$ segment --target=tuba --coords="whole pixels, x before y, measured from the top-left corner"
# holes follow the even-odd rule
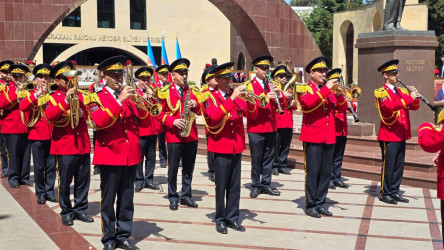
[[[69,84],[69,88],[74,88],[74,93],[70,96],[69,100],[70,108],[70,116],[71,126],[73,130],[79,123],[80,117],[79,109],[80,109],[79,105],[78,88],[78,76],[82,74],[82,72],[80,71],[73,70],[65,72],[64,71],[63,75],[68,78]]]

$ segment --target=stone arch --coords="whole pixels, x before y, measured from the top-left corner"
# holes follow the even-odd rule
[[[226,16],[238,33],[251,57],[255,57],[262,54],[271,54],[276,60],[287,59],[292,59],[294,65],[303,66],[312,58],[321,55],[319,48],[308,30],[296,13],[282,0],[207,0],[213,4]],[[0,12],[0,54],[3,59],[21,60],[32,59],[48,36],[61,21],[71,12],[88,0],[65,0],[63,1],[47,1],[28,3],[24,3],[20,1],[5,2]],[[52,11],[41,11],[48,8]]]
[[[380,13],[378,12],[377,11],[373,17],[372,33],[373,32],[382,30],[382,18]]]
[[[237,65],[237,70],[245,70],[245,56],[243,52],[240,52],[238,56]]]
[[[354,59],[353,61],[354,53],[354,27],[353,23],[349,20],[345,20],[340,27],[340,32],[342,40],[343,48],[342,47],[345,57],[345,61],[339,62],[339,66],[343,69],[342,75],[344,76],[344,80],[347,84],[352,82],[353,80],[353,71]]]

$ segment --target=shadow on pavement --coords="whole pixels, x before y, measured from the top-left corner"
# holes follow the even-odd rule
[[[159,238],[162,238],[167,240],[171,240],[172,239],[162,234],[159,232],[163,232],[163,228],[158,227],[156,223],[152,223],[145,221],[134,221],[133,224],[132,230],[132,234],[134,237],[134,242],[132,243],[136,244],[144,239],[150,237],[148,236],[153,235]]]

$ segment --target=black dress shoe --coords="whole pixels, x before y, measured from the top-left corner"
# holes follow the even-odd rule
[[[158,186],[153,184],[154,183],[145,183],[145,188],[146,188],[154,190],[158,190],[160,188]]]
[[[24,185],[29,186],[33,186],[33,182],[29,180],[25,180],[21,181],[21,184]]]
[[[166,168],[166,162],[161,162],[160,165],[161,168]]]
[[[409,203],[409,200],[405,198],[404,198],[400,195],[398,194],[393,195],[391,196],[394,200],[398,202]]]
[[[279,173],[286,174],[287,175],[291,175],[290,171],[288,169],[284,168],[279,168]]]
[[[320,207],[322,208],[317,208],[317,212],[322,215],[328,216],[332,216],[332,213],[325,209],[326,208]]]
[[[62,224],[66,226],[70,226],[74,225],[73,220],[74,214],[72,213],[64,216],[62,216]]]
[[[85,213],[81,213],[83,214],[76,214],[75,219],[80,220],[80,221],[90,223],[94,222],[94,219],[90,216]]]
[[[197,208],[198,206],[198,204],[197,204],[191,199],[187,197],[183,197],[185,198],[181,198],[180,203],[181,205],[185,205],[189,207],[192,207]]]
[[[279,175],[279,171],[278,168],[273,168],[272,170],[272,174],[278,176]]]
[[[337,187],[343,188],[347,189],[349,186],[349,185],[341,181],[334,181],[334,185]]]
[[[329,183],[329,187],[327,188],[332,189],[334,189],[332,190],[336,189],[336,187],[333,181],[330,181]]]
[[[227,228],[225,224],[216,224],[216,228],[217,232],[221,233],[222,234],[227,234]]]
[[[46,199],[44,195],[37,197],[37,203],[40,204],[45,204],[46,203]]]
[[[20,185],[18,184],[20,183],[14,182],[9,184],[11,186],[9,187],[15,188],[19,188]]]
[[[259,194],[259,190],[255,188],[253,188],[250,193],[250,197],[253,198],[257,198]]]
[[[94,166],[93,174],[96,175],[100,174],[100,171],[98,166]]]
[[[2,173],[1,176],[1,178],[5,178],[8,177],[8,173]]]
[[[209,180],[213,181],[214,183],[214,173],[210,172],[208,172],[209,176]]]
[[[274,196],[280,196],[280,192],[275,189],[270,188],[272,187],[268,187],[263,189],[262,188],[261,193],[263,193]]]
[[[397,204],[397,201],[394,199],[389,195],[380,195],[379,198],[380,201],[390,204]]]
[[[115,242],[110,243],[104,244],[104,246],[103,250],[114,250],[115,248]]]
[[[171,201],[169,206],[170,210],[174,210],[172,211],[178,210],[178,201]]]
[[[125,240],[127,241],[120,242],[118,241],[116,245],[117,248],[122,248],[126,250],[139,250],[139,248],[133,245],[128,241],[130,240]]]
[[[56,197],[47,195],[46,198],[47,201],[54,202],[58,202],[58,199]]]
[[[135,186],[135,191],[138,192],[139,192],[144,188],[142,186],[138,185]]]
[[[244,232],[245,230],[245,228],[237,222],[233,222],[235,223],[228,223],[228,227],[229,227],[237,231]]]
[[[307,209],[305,213],[311,217],[317,218],[321,218],[321,215],[314,209],[309,209],[308,211]]]

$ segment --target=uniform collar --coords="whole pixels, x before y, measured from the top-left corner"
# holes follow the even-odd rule
[[[107,86],[105,86],[105,89],[115,98],[116,98],[114,94],[116,92],[114,90]]]
[[[391,84],[387,83],[384,84],[393,91],[395,88],[395,86]]]

